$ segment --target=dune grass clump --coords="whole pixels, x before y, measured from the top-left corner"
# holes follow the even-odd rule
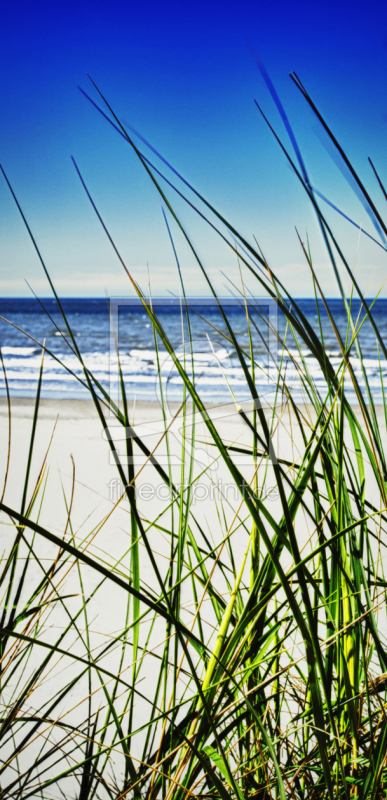
[[[222,435],[196,384],[190,333],[190,309],[178,260],[182,315],[188,333],[184,357],[177,356],[151,302],[130,274],[75,164],[86,193],[152,325],[156,350],[170,354],[183,384],[183,401],[178,411],[185,441],[180,468],[186,480],[177,480],[171,464],[164,465],[135,430],[117,348],[121,397],[117,403],[88,368],[27,222],[19,208],[62,315],[68,343],[83,369],[82,384],[88,391],[106,436],[129,505],[127,549],[118,560],[97,548],[100,526],[78,536],[72,521],[74,490],[66,497],[66,524],[60,536],[38,522],[45,502],[47,456],[37,476],[30,471],[37,433],[44,362],[43,352],[20,508],[7,506],[7,470],[0,505],[2,519],[0,771],[0,798],[137,798],[179,800],[198,797],[314,800],[385,798],[387,789],[387,653],[384,627],[387,585],[384,572],[387,517],[387,466],[384,447],[387,421],[385,386],[387,350],[373,313],[373,304],[366,300],[319,206],[288,121],[282,112],[295,149],[295,160],[274,134],[314,207],[341,294],[346,323],[344,332],[323,295],[308,246],[299,239],[315,295],[316,325],[312,325],[256,245],[252,245],[185,181],[180,196],[189,190],[211,215],[211,224],[235,254],[256,290],[248,295],[242,281],[238,291],[250,334],[248,347],[242,346],[196,251],[166,194],[181,177],[175,172],[169,180],[144,156],[101,94],[101,111],[131,146],[163,199],[176,258],[173,224],[186,241],[218,307],[225,346],[236,355],[251,396],[252,412],[236,409],[242,424],[249,430],[250,445],[242,447],[249,464],[242,468],[236,456],[242,448]],[[225,466],[240,495],[233,510],[220,500],[215,544],[197,517],[192,500],[196,480],[195,447],[205,442],[211,455]],[[254,330],[262,321],[270,324],[255,296],[273,299],[284,321],[284,333],[275,332],[279,366],[269,405],[258,394]],[[151,520],[137,495],[136,455],[169,489],[163,513]],[[93,644],[91,617],[113,597],[119,597],[118,627],[101,643]],[[387,235],[383,218],[296,75],[294,81],[320,119],[381,231]],[[364,324],[372,328],[380,371],[380,387],[370,386],[360,340]],[[302,444],[294,458],[284,460],[276,450],[276,431],[289,422],[292,436]],[[324,345],[323,312],[334,335],[339,356],[334,361]],[[123,460],[110,431],[113,422],[124,430],[128,457]],[[269,471],[277,494],[277,512],[264,492],[260,477]],[[169,557],[160,559],[152,545],[154,532],[161,532],[168,545]],[[346,298],[340,276],[342,269],[351,278],[352,294]],[[296,371],[297,390],[288,382],[285,361]],[[65,581],[76,574],[77,592],[69,597]],[[162,443],[168,453],[170,431],[166,420]],[[243,542],[243,556],[236,562],[234,541]],[[324,380],[317,383],[312,365],[317,366]]]

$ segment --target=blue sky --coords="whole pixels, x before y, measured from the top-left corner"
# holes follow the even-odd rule
[[[387,183],[387,6],[377,2],[260,2],[236,1],[149,2],[27,2],[15,0],[2,3],[0,160],[24,210],[61,296],[98,296],[131,293],[128,283],[85,195],[70,159],[73,154],[97,205],[129,269],[145,290],[147,286],[147,263],[154,295],[178,291],[176,269],[161,209],[161,200],[132,150],[79,93],[78,84],[97,99],[86,73],[90,74],[121,119],[133,124],[250,242],[256,236],[270,264],[295,296],[310,296],[312,289],[309,275],[293,227],[309,235],[316,269],[327,296],[336,296],[337,289],[311,206],[253,103],[256,97],[285,143],[289,144],[279,115],[252,56],[247,41],[257,50],[281,97],[306,160],[312,183],[367,231],[374,233],[371,220],[320,140],[314,117],[288,76],[295,69],[336,134],[384,215],[387,207],[366,160],[369,155]],[[3,296],[28,295],[25,277],[40,296],[48,296],[49,289],[6,184],[0,180],[0,283]],[[220,294],[228,294],[226,277],[238,282],[238,267],[234,254],[168,189],[171,200]],[[362,235],[358,249],[358,232],[325,205],[324,209],[363,288],[369,296],[378,292],[386,276],[386,253]],[[180,234],[172,227],[188,292],[201,296],[209,293]]]

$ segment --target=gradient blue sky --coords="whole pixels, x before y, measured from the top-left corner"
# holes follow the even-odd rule
[[[148,261],[153,294],[164,295],[178,290],[176,270],[161,210],[160,199],[132,150],[87,102],[77,89],[78,84],[98,99],[85,73],[90,74],[109,100],[119,118],[130,122],[251,241],[254,233],[272,267],[297,297],[312,295],[311,281],[293,227],[309,233],[315,265],[327,296],[336,296],[336,286],[311,207],[253,102],[256,97],[287,145],[286,135],[273,102],[247,46],[247,38],[258,51],[280,95],[301,146],[314,185],[372,234],[372,222],[319,140],[313,115],[287,75],[295,69],[318,105],[384,213],[387,209],[367,161],[369,154],[387,182],[387,5],[379,2],[264,2],[234,1],[150,2],[25,2],[3,2],[0,40],[1,94],[0,159],[31,226],[61,296],[98,296],[131,293],[121,268],[89,204],[69,157],[73,154],[100,211],[133,275],[146,289]],[[50,292],[4,179],[0,179],[0,279],[2,296],[28,295],[25,277],[42,297]],[[221,269],[233,280],[239,280],[235,256],[169,190],[169,194],[220,294],[228,294]],[[358,234],[354,228],[324,207],[352,267],[357,257],[357,278],[369,296],[377,292],[386,276],[386,254],[362,235],[357,256]],[[199,295],[209,294],[183,241],[172,225],[188,292]]]

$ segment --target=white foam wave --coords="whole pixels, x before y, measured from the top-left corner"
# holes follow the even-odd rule
[[[247,385],[241,365],[224,349],[218,349],[215,354],[211,352],[194,352],[194,382],[208,398],[211,391],[217,396],[228,393],[227,381],[240,397],[247,391]],[[28,393],[35,391],[41,363],[41,351],[39,347],[17,347],[5,346],[2,350],[7,376],[11,390]],[[119,355],[125,382],[133,392],[153,397],[158,379],[157,355],[155,350],[138,348]],[[55,354],[74,374],[70,373],[54,358],[47,353],[44,360],[43,386],[57,396],[78,390],[85,391],[77,379],[85,380],[83,371],[78,359],[71,351],[61,347],[62,352]],[[282,362],[281,373],[291,391],[296,394],[299,390],[300,367],[303,373],[302,358],[306,359],[307,368],[317,390],[324,393],[327,387],[318,362],[308,351],[291,349]],[[83,354],[84,361],[99,383],[116,391],[118,380],[118,363],[114,353],[98,351]],[[163,383],[172,393],[180,392],[183,383],[178,370],[167,352],[162,349],[159,353],[159,362]],[[383,380],[387,382],[387,361],[374,358],[366,357],[363,362],[369,384],[376,396],[381,391],[380,372],[381,365]],[[256,370],[256,384],[260,392],[276,385],[270,380],[265,372],[268,368],[273,379],[272,364],[262,364],[263,371]],[[355,355],[350,357],[351,364],[360,386],[364,388],[365,383],[360,360]],[[327,354],[334,369],[338,369],[342,363],[341,354],[332,349]],[[186,353],[186,369],[189,379],[193,379],[190,353]],[[353,393],[353,384],[347,371],[344,380],[346,390]],[[5,383],[0,369],[0,388],[3,394]],[[178,356],[182,362],[182,352],[177,352]]]
[[[13,355],[20,356],[29,356],[34,354],[38,351],[38,347],[21,347],[3,346],[1,349],[3,356]]]

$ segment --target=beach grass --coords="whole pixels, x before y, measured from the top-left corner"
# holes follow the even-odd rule
[[[99,526],[79,536],[73,527],[74,476],[71,493],[64,492],[66,523],[60,534],[39,523],[48,488],[46,456],[37,474],[31,468],[37,435],[45,353],[44,343],[27,459],[20,467],[21,506],[7,505],[7,465],[2,494],[1,632],[0,798],[139,798],[173,800],[193,798],[383,799],[387,791],[387,686],[385,540],[387,520],[387,466],[384,448],[387,418],[384,382],[387,350],[371,311],[314,194],[286,116],[295,156],[274,135],[314,207],[346,312],[347,331],[340,330],[322,291],[307,242],[299,241],[315,295],[317,322],[314,328],[256,245],[252,245],[202,197],[163,164],[168,183],[144,155],[97,88],[101,110],[130,145],[162,198],[180,285],[182,325],[186,333],[184,356],[177,355],[151,301],[133,278],[107,228],[75,162],[75,167],[95,213],[152,325],[156,351],[168,352],[184,385],[179,417],[183,437],[178,480],[170,458],[166,466],[157,460],[161,446],[171,455],[170,422],[165,408],[165,429],[154,451],[138,436],[120,365],[120,399],[115,401],[87,367],[26,218],[19,210],[58,304],[69,346],[83,368],[83,379],[107,440],[128,507],[128,546],[118,559],[96,547]],[[251,411],[235,405],[241,428],[249,430],[250,446],[243,445],[246,467],[240,465],[240,445],[225,438],[196,386],[189,307],[179,260],[176,233],[188,245],[222,318],[224,343],[237,357],[251,395]],[[242,274],[237,296],[245,310],[250,345],[243,347],[169,196],[174,186],[190,204],[219,234],[239,259]],[[212,539],[197,516],[193,498],[196,480],[195,449],[204,440],[213,458],[223,464],[239,494],[232,510],[220,497]],[[269,405],[258,395],[253,330],[270,320],[262,309],[263,294],[275,302],[286,321],[285,335],[274,330],[277,374]],[[169,493],[161,514],[150,520],[137,494],[137,453]],[[358,334],[365,323],[372,326],[380,367],[381,406],[374,402],[375,387],[370,387]],[[95,647],[91,620],[97,606],[111,602],[119,604],[116,628]],[[327,125],[327,132],[383,233],[387,233],[382,217]],[[326,309],[341,357],[334,364],[324,345],[320,309]],[[293,458],[284,458],[276,451],[277,434],[287,419],[297,449]],[[281,352],[297,369],[297,403],[293,386],[288,385]],[[125,431],[126,457],[117,449],[111,422]],[[277,498],[276,510],[264,490],[264,476],[270,471]],[[153,545],[155,530],[167,541],[168,556],[160,558]],[[324,377],[325,387],[317,386],[309,366],[313,358]],[[12,401],[7,390],[9,414],[9,452],[12,458]],[[348,299],[340,277],[343,271],[351,279],[352,291]],[[319,114],[297,76],[292,76],[308,103]],[[242,271],[256,287],[251,294],[246,291]],[[65,579],[71,572],[75,589],[69,595]],[[354,315],[353,299],[361,302],[361,313]],[[233,545],[238,537],[243,554]]]

